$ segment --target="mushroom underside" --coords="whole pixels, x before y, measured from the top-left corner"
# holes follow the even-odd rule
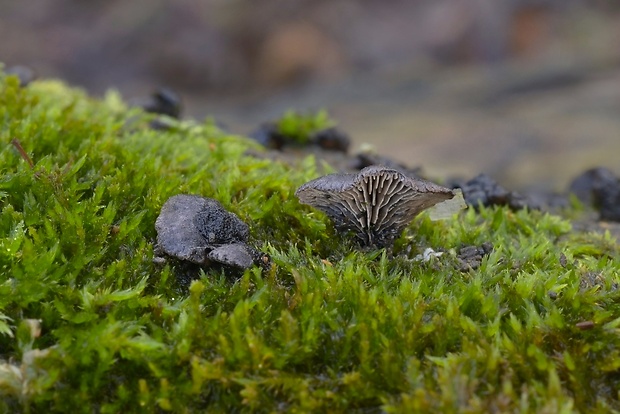
[[[398,171],[372,166],[364,169],[358,174],[332,174],[309,182],[300,187],[296,193],[301,202],[322,210],[331,217],[337,229],[352,230],[364,244],[384,246],[390,243],[421,211],[453,197],[453,191],[430,182],[405,176]]]

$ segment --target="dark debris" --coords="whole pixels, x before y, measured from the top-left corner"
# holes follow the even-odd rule
[[[345,132],[335,127],[328,128],[318,131],[311,135],[310,140],[311,143],[320,147],[325,150],[338,151],[346,153],[350,145],[350,138]]]
[[[150,98],[141,105],[146,112],[165,115],[175,118],[179,118],[181,114],[181,99],[177,93],[167,88],[159,88],[152,94]]]
[[[612,171],[606,168],[600,167],[587,170],[572,180],[569,186],[569,192],[573,194],[584,204],[593,206],[596,205],[600,198],[600,194],[606,187],[613,186],[617,183],[618,180]]]
[[[609,221],[620,222],[620,180],[615,176],[613,172],[606,168],[598,167],[586,171],[574,179],[569,186],[569,192],[573,193],[578,199],[586,205],[592,206],[599,211],[600,216],[600,220]]]
[[[602,290],[607,290],[607,281],[605,275],[601,272],[589,271],[580,276],[580,290],[585,291],[594,288]],[[619,285],[615,282],[610,285],[610,290],[614,291],[618,290]]]
[[[29,85],[32,81],[36,79],[36,75],[35,71],[31,68],[27,66],[19,65],[15,65],[17,66],[11,66],[5,70],[6,75],[17,76],[20,82],[20,87],[25,87]]]
[[[589,321],[584,321],[576,323],[575,326],[577,328],[580,330],[589,330],[594,328],[595,327],[595,323],[593,321],[587,320]]]
[[[462,247],[459,251],[457,258],[459,265],[459,270],[463,272],[471,270],[475,270],[479,268],[481,264],[484,257],[489,255],[493,250],[493,246],[490,242],[486,242],[479,246],[471,245]]]
[[[278,126],[274,123],[264,123],[254,130],[248,136],[256,141],[265,147],[270,149],[281,150],[284,146],[286,142],[286,137],[279,132]]]
[[[281,133],[277,124],[272,122],[268,122],[263,124],[247,135],[268,149],[280,150],[288,146],[296,147],[305,146],[314,146],[327,151],[336,151],[346,153],[350,145],[350,139],[344,131],[334,127],[328,128],[314,132],[308,138],[307,142],[300,142],[299,140]]]
[[[540,209],[540,205],[536,204],[531,200],[524,196],[514,191],[509,191],[500,185],[493,179],[485,174],[481,174],[476,177],[466,182],[456,182],[453,187],[462,189],[464,198],[467,204],[472,207],[477,208],[480,204],[486,207],[497,205],[506,206],[514,210],[519,210],[525,208],[536,209]]]
[[[254,263],[253,256],[248,246],[243,243],[232,243],[231,244],[227,244],[215,248],[207,254],[207,259],[228,266],[239,269],[246,269],[251,267]]]
[[[257,251],[246,243],[249,235],[249,227],[234,214],[226,210],[218,201],[194,195],[181,195],[172,196],[163,206],[155,224],[157,232],[157,239],[156,254],[169,257],[177,261],[181,262],[181,266],[177,266],[180,272],[186,272],[177,276],[181,279],[186,278],[188,271],[194,277],[198,276],[200,269],[205,269],[209,267],[221,267],[225,270],[244,270],[255,264],[265,268],[269,267],[270,261],[267,255]],[[162,262],[156,258],[156,262]]]
[[[559,261],[560,265],[564,268],[566,268],[567,264],[568,264],[567,261],[566,255],[563,253],[562,252],[559,258]]]

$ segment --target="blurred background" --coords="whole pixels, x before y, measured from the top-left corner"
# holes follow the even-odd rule
[[[248,133],[260,123],[278,118],[286,109],[306,110],[325,108],[351,136],[355,149],[362,143],[372,143],[379,152],[412,166],[422,166],[429,176],[469,176],[486,171],[502,183],[516,188],[563,189],[571,178],[590,166],[604,165],[619,173],[620,135],[620,1],[614,0],[209,0],[89,0],[0,0],[0,60],[7,65],[25,65],[34,69],[39,77],[57,77],[97,95],[113,87],[127,99],[149,95],[156,87],[167,86],[180,93],[184,103],[184,116],[202,119],[211,115],[235,133]]]

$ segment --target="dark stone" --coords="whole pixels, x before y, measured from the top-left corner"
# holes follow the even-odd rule
[[[225,210],[221,204],[215,200],[193,195],[178,195],[170,198],[162,207],[161,212],[155,223],[157,235],[158,250],[172,257],[198,264],[205,264],[207,260],[207,252],[220,245],[234,243],[244,242],[248,239],[249,227],[235,215]]]
[[[295,146],[297,147],[311,144],[316,145],[326,150],[346,152],[350,144],[350,139],[345,133],[335,128],[329,128],[315,132],[309,138],[307,142],[301,142],[292,137],[290,137],[281,133],[277,124],[272,122],[268,122],[261,125],[256,129],[247,135],[265,147],[271,149],[281,150],[286,146]]]
[[[146,112],[165,115],[175,118],[179,118],[181,113],[181,100],[178,94],[171,90],[166,88],[160,88],[153,93],[149,99],[139,104]]]
[[[532,207],[533,206],[538,206],[542,209],[543,208],[550,211],[556,211],[560,209],[570,208],[570,203],[568,197],[565,195],[546,192],[528,192],[526,197],[528,202],[528,206]]]
[[[573,180],[570,185],[569,191],[577,196],[585,205],[590,205],[599,210],[601,220],[620,222],[620,181],[610,170],[600,167],[588,170]]]
[[[484,254],[488,255],[489,254],[493,251],[494,247],[493,247],[492,243],[488,242],[484,242],[481,246],[482,249]]]
[[[26,66],[16,65],[17,66],[11,66],[5,70],[6,75],[17,76],[20,82],[20,87],[25,87],[37,78],[34,70]]]
[[[604,221],[609,221],[620,222],[620,183],[614,184],[616,185],[605,188],[600,194],[600,205],[599,209],[600,215],[600,219]]]
[[[205,199],[211,201],[194,216],[194,223],[199,232],[206,240],[209,245],[219,245],[247,241],[249,234],[249,227],[234,214],[225,210],[221,204],[215,200]]]
[[[346,133],[337,128],[333,127],[318,131],[311,135],[310,140],[313,144],[318,146],[325,150],[338,151],[346,153],[350,145],[350,139]]]
[[[286,142],[286,137],[280,133],[278,128],[276,124],[272,123],[265,123],[260,126],[255,130],[251,132],[248,136],[258,142],[265,147],[272,149],[281,150]]]
[[[618,180],[612,171],[606,168],[598,167],[586,171],[574,179],[569,186],[569,192],[573,194],[584,204],[596,207],[599,202],[600,204],[600,195],[603,190],[608,187],[617,185]]]
[[[227,244],[216,248],[210,251],[207,256],[208,259],[222,264],[228,266],[240,269],[246,269],[251,267],[254,262],[253,255],[248,246],[241,243],[234,243],[232,244]]]
[[[456,183],[454,187],[459,187],[462,189],[464,198],[468,205],[476,208],[480,205],[487,207],[495,205],[507,206],[514,210],[518,210],[526,207],[539,210],[540,206],[535,204],[530,200],[516,192],[507,190],[486,174],[481,174],[476,177],[464,183]]]

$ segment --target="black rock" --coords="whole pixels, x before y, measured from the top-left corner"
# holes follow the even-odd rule
[[[477,208],[480,204],[486,207],[496,205],[507,206],[514,210],[522,209],[526,207],[536,209],[541,208],[517,192],[507,190],[486,174],[481,174],[476,177],[464,183],[458,183],[454,186],[462,189],[464,198],[467,204],[472,207]]]
[[[555,211],[566,208],[570,207],[569,198],[564,194],[559,194],[547,192],[528,192],[526,197],[529,208],[535,208],[539,207],[542,209],[549,211]]]
[[[601,220],[620,222],[620,180],[608,169],[601,167],[588,170],[573,180],[570,185],[569,191],[577,196],[580,201],[599,210]]]
[[[326,150],[338,151],[346,153],[350,145],[350,139],[346,133],[337,128],[333,127],[318,131],[311,135],[310,142]]]
[[[249,134],[247,135],[267,148],[281,150],[286,146],[292,146],[297,147],[311,145],[316,145],[326,150],[346,152],[350,144],[350,139],[345,133],[336,128],[329,128],[315,132],[310,136],[308,140],[300,141],[294,137],[288,136],[280,132],[278,125],[272,122],[268,122],[261,125]]]
[[[146,99],[142,102],[138,103],[138,106],[142,107],[146,112],[165,115],[175,118],[179,118],[181,113],[181,100],[178,94],[167,88],[160,88],[153,93],[150,98]]]
[[[208,262],[208,252],[224,244],[237,243],[244,243],[247,239],[249,232],[249,227],[235,215],[225,210],[221,204],[215,200],[193,195],[178,195],[170,198],[163,206],[155,224],[157,235],[158,250],[167,255],[180,260],[202,265]]]
[[[281,150],[286,142],[286,137],[280,133],[278,128],[276,124],[272,123],[265,123],[260,126],[255,130],[247,135],[251,138],[255,140],[267,148]]]
[[[599,201],[600,203],[600,193],[607,187],[612,187],[616,185],[618,180],[612,171],[606,168],[599,167],[587,170],[572,181],[569,186],[569,192],[575,195],[580,201],[586,205],[596,206]]]
[[[604,221],[609,221],[620,222],[620,185],[617,181],[613,186],[610,186],[600,191],[599,196],[600,202],[599,207],[600,219]]]
[[[217,262],[224,265],[240,269],[246,269],[251,267],[254,264],[253,253],[248,246],[242,243],[234,243],[232,244],[227,244],[216,248],[210,251],[207,256],[209,260]]]
[[[223,207],[219,202],[211,199],[203,199],[209,202],[202,209],[195,214],[194,219],[194,223],[198,231],[205,239],[209,245],[220,245],[247,241],[249,234],[249,227],[234,214],[227,211]]]
[[[4,71],[8,75],[17,76],[20,82],[20,87],[25,87],[37,78],[34,70],[26,66],[17,65],[9,67]]]

